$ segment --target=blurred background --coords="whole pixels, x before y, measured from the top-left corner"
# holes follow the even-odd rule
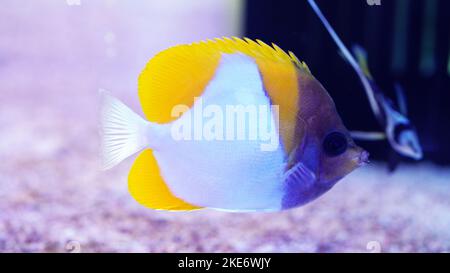
[[[450,165],[450,106],[450,25],[448,19],[450,15],[450,2],[443,0],[405,0],[381,1],[381,5],[368,5],[366,0],[316,1],[349,50],[353,44],[359,44],[368,51],[369,67],[380,88],[396,103],[394,83],[398,82],[403,86],[407,97],[411,120],[417,128],[427,159],[439,164]],[[330,92],[346,125],[353,130],[379,131],[378,124],[373,116],[357,75],[340,55],[334,42],[306,1],[283,1],[283,6],[271,0],[249,0],[246,11],[245,34],[250,37],[276,42],[281,48],[289,48],[304,59],[315,75]],[[390,148],[386,142],[362,144],[371,152],[372,158],[386,160]]]
[[[276,43],[285,50],[291,50],[309,65],[313,73],[330,92],[347,127],[354,130],[378,130],[377,125],[356,75],[338,54],[337,49],[320,22],[305,1],[233,0],[164,1],[68,0],[19,1],[3,0],[0,10],[0,252],[445,252],[450,251],[450,147],[449,107],[450,47],[449,2],[444,0],[382,0],[380,6],[371,6],[364,0],[316,1],[347,45],[359,43],[368,50],[370,68],[382,88],[394,99],[392,84],[397,81],[404,85],[408,98],[411,118],[418,130],[426,154],[422,162],[405,162],[391,175],[386,170],[386,157],[390,147],[385,143],[361,143],[373,156],[373,163],[352,173],[317,201],[297,209],[275,213],[245,213],[233,214],[206,210],[189,213],[171,213],[147,210],[136,203],[127,192],[127,174],[133,162],[132,157],[111,171],[99,172],[97,116],[99,106],[98,89],[106,89],[142,114],[137,97],[137,76],[154,54],[172,45],[225,36],[246,36]]]

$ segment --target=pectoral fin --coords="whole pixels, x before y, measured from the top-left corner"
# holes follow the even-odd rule
[[[316,176],[314,172],[307,167],[303,162],[299,162],[295,165],[285,173],[285,181],[294,180],[302,181],[303,183],[307,183],[316,180]]]
[[[313,171],[308,168],[303,162],[299,162],[286,172],[285,176],[284,181],[285,194],[283,198],[282,205],[283,208],[290,208],[298,206],[304,204],[317,197],[314,187],[316,179],[316,176]]]

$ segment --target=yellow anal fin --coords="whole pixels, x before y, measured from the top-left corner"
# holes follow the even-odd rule
[[[129,173],[128,182],[129,192],[138,203],[148,208],[159,210],[182,211],[202,209],[203,208],[188,203],[173,195],[161,176],[157,162],[151,150],[147,149],[138,156],[133,165]]]

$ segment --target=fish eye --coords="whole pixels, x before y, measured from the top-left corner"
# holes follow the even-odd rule
[[[323,143],[323,147],[324,151],[327,155],[332,157],[337,156],[342,154],[347,150],[348,144],[346,136],[342,133],[338,132],[332,132],[327,135],[324,139]]]

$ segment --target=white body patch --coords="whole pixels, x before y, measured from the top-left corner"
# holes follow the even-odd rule
[[[199,104],[195,103],[192,107],[179,118],[173,122],[160,127],[164,137],[158,144],[152,147],[162,175],[168,186],[175,195],[188,202],[200,206],[228,210],[280,210],[283,193],[283,173],[285,165],[285,153],[281,144],[273,151],[261,151],[261,140],[203,140],[174,140],[171,136],[170,127],[187,119],[192,119],[196,108]],[[264,90],[262,80],[257,66],[253,59],[243,54],[224,54],[215,76],[206,88],[201,98],[203,106],[214,105],[220,106],[224,111],[227,105],[265,105],[270,107],[270,102]],[[275,125],[273,114],[269,122]]]

